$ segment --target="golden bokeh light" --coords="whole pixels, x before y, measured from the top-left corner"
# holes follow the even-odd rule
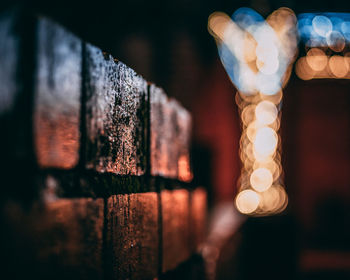
[[[329,62],[329,67],[333,75],[338,78],[342,78],[346,76],[349,71],[349,66],[345,58],[341,56],[337,55],[333,55],[335,56],[330,57]]]
[[[239,155],[242,162],[241,176],[238,181],[239,190],[235,201],[236,207],[241,213],[249,215],[271,215],[281,210],[280,205],[285,205],[286,193],[280,195],[280,189],[273,185],[282,181],[281,175],[282,171],[280,153],[280,144],[278,132],[280,125],[280,111],[283,94],[282,90],[288,81],[292,71],[291,64],[296,57],[298,40],[296,33],[297,25],[297,20],[293,11],[288,8],[281,8],[273,12],[265,21],[254,11],[248,8],[236,10],[232,18],[223,13],[217,12],[210,16],[208,22],[208,29],[215,39],[218,46],[220,58],[231,80],[238,90],[234,99],[239,109],[242,125],[242,133],[240,141],[240,150]],[[317,56],[311,52],[310,55]],[[317,66],[321,63],[317,62]]]
[[[300,57],[296,63],[295,68],[296,73],[299,78],[303,80],[310,80],[314,77],[316,73],[309,65],[306,60],[306,57]]]
[[[254,142],[254,151],[259,157],[263,157],[264,158],[269,156],[273,154],[277,148],[278,138],[276,133],[272,128],[268,127],[264,127],[257,130],[255,138],[253,144]]]
[[[306,60],[309,66],[315,71],[322,71],[327,66],[328,58],[325,54],[324,51],[318,48],[311,48],[307,53]]]
[[[257,208],[260,202],[260,196],[255,191],[251,190],[244,190],[238,194],[236,198],[236,206],[239,211],[244,214],[249,214],[255,211]]]
[[[272,102],[268,101],[261,101],[256,107],[255,111],[255,115],[258,122],[264,125],[268,125],[273,123],[276,119],[278,115],[278,111],[276,107]]]
[[[250,182],[253,189],[259,192],[263,192],[265,191],[272,185],[273,181],[273,177],[271,173],[268,169],[264,168],[259,168],[255,170],[254,170],[250,177]]]

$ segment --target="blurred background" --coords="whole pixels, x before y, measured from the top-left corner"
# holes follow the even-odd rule
[[[220,61],[216,45],[207,28],[208,16],[217,10],[230,15],[239,7],[250,7],[265,17],[280,7],[289,7],[297,14],[311,12],[350,12],[350,2],[335,1],[269,0],[236,1],[218,0],[180,0],[176,1],[108,0],[92,1],[50,0],[25,1],[28,8],[51,17],[82,38],[110,53],[149,80],[164,88],[169,95],[178,99],[192,113],[194,121],[193,128],[192,159],[194,171],[194,184],[208,188],[212,219],[208,232],[208,244],[203,249],[212,279],[350,279],[350,85],[348,79],[300,79],[293,70],[289,82],[284,91],[281,127],[282,151],[282,163],[284,171],[284,181],[289,198],[289,204],[285,213],[272,217],[246,218],[234,211],[233,203],[241,167],[238,150],[241,128],[235,97],[236,90],[227,75]],[[0,5],[1,10],[13,5],[16,1],[3,0]],[[302,41],[299,45],[299,55],[306,55]]]

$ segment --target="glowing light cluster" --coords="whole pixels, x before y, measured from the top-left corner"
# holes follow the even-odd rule
[[[319,46],[328,47],[337,52],[342,51],[346,43],[350,42],[350,13],[304,13],[299,15],[298,16],[298,29],[301,39],[307,46],[311,47],[315,47]]]
[[[347,52],[344,56],[336,54],[332,55],[327,55],[325,51],[320,48],[311,48],[304,57],[300,57],[297,62],[295,68],[296,73],[298,77],[304,80],[317,79],[327,78],[340,79],[350,79],[350,52]]]
[[[298,77],[305,80],[325,78],[342,79],[350,79],[350,51],[349,47],[350,39],[350,14],[346,13],[320,13],[316,14],[310,13],[306,13],[298,15],[298,28],[300,35],[305,47],[305,56],[300,57],[297,62],[295,70]]]
[[[287,8],[281,8],[275,11],[265,20],[256,12],[248,8],[241,8],[236,11],[231,18],[224,13],[216,12],[209,17],[208,27],[209,31],[216,40],[221,60],[231,80],[237,88],[236,101],[239,108],[242,122],[242,133],[240,143],[240,157],[242,161],[242,169],[239,181],[239,191],[235,199],[236,207],[241,213],[249,215],[266,215],[278,213],[284,210],[288,202],[288,197],[283,187],[282,176],[282,170],[280,158],[280,141],[278,132],[280,123],[280,114],[281,101],[283,96],[282,89],[289,79],[291,71],[291,63],[295,60],[297,45],[296,18],[293,12]]]

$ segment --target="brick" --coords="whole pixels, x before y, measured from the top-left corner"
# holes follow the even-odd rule
[[[75,167],[79,159],[80,123],[81,79],[82,55],[82,42],[73,35],[54,23],[44,18],[39,18],[37,26],[37,68],[35,82],[35,101],[34,124],[35,148],[38,162],[41,167],[48,168],[60,168],[67,169]]]
[[[103,213],[103,199],[99,199],[95,200],[87,198],[79,199],[62,199],[48,204],[47,208],[48,212],[47,216],[51,219],[52,225],[52,229],[50,234],[55,238],[49,242],[55,246],[45,246],[41,254],[46,260],[53,256],[58,257],[63,268],[69,271],[70,269],[82,278],[97,279],[102,278],[102,236],[104,216]],[[59,238],[53,236],[59,233]]]
[[[162,257],[163,255],[162,264],[162,271],[163,273],[176,268],[181,263],[187,260],[191,255],[190,232],[190,222],[189,199],[189,191],[182,189],[175,190],[163,190],[161,193],[162,228]]]
[[[160,176],[185,181],[189,181],[192,179],[192,175],[190,167],[190,161],[189,150],[191,131],[191,115],[176,101],[167,97],[163,90],[151,84],[150,89],[150,113],[151,135],[150,139],[151,145],[150,159],[151,167],[151,175]]]
[[[192,177],[192,173],[190,165],[190,147],[191,137],[192,121],[191,116],[188,111],[181,106],[176,100],[172,99],[171,102],[175,112],[176,117],[175,124],[175,132],[176,146],[175,144],[176,149],[174,153],[177,163],[177,179],[187,182],[191,181]]]
[[[95,170],[99,172],[107,172],[122,175],[143,175],[146,169],[147,121],[147,84],[141,76],[137,75],[134,71],[92,45],[87,44],[85,57],[86,63],[86,83],[85,83],[87,99],[86,108],[86,125],[87,137],[86,150],[87,168]]]
[[[6,218],[5,229],[2,234],[2,238],[6,238],[6,245],[10,253],[6,256],[7,268],[14,279],[20,278],[51,279],[103,279],[102,249],[103,243],[104,206],[103,199],[79,198],[81,199],[60,199],[48,203],[44,206],[37,205],[29,211],[14,204],[7,205],[3,214]]]
[[[194,251],[199,251],[201,245],[204,241],[206,235],[207,227],[206,229],[207,223],[206,225],[207,219],[207,194],[204,188],[197,188],[191,192],[191,200],[190,204],[191,212],[191,228],[192,244],[194,247]]]
[[[158,268],[159,245],[158,204],[158,194],[154,192],[145,193],[118,195],[111,196],[108,200],[107,221],[107,247],[111,250],[109,259],[111,260],[112,270],[112,279],[152,279],[157,276]]]

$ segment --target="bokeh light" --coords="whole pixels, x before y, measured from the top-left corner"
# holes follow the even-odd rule
[[[240,8],[233,14],[232,18],[222,13],[213,13],[209,18],[208,29],[215,39],[217,44],[220,58],[232,82],[238,90],[235,99],[240,112],[242,124],[242,133],[240,141],[240,156],[242,163],[242,169],[238,184],[239,189],[235,201],[236,207],[241,213],[249,215],[270,215],[283,211],[288,201],[286,193],[281,185],[282,179],[282,171],[280,155],[280,144],[278,132],[280,124],[280,111],[283,94],[282,88],[286,85],[291,74],[292,69],[291,64],[296,59],[298,41],[297,30],[297,19],[293,11],[288,8],[281,8],[275,11],[266,19],[250,8]],[[311,61],[317,66],[321,68],[320,62]],[[329,40],[333,39],[330,35]],[[315,21],[321,21],[322,18]]]
[[[268,169],[264,168],[259,168],[255,170],[254,170],[250,177],[250,182],[253,189],[260,192],[266,191],[272,184],[273,182],[273,177],[271,173]]]
[[[298,16],[298,28],[300,36],[304,44],[306,55],[299,58],[295,67],[295,71],[298,77],[303,80],[318,79],[350,79],[350,74],[349,61],[346,54],[349,50],[350,36],[350,13],[303,13]]]
[[[236,206],[238,210],[242,213],[247,214],[254,212],[257,208],[260,202],[260,198],[258,194],[252,190],[244,190],[237,195],[236,200]]]

